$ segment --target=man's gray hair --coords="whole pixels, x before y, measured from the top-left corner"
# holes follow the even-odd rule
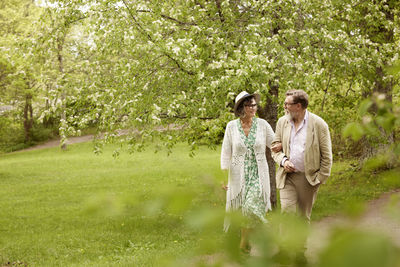
[[[294,103],[300,103],[303,109],[306,109],[308,106],[308,95],[304,90],[298,89],[300,90],[294,90],[291,92],[290,92]]]

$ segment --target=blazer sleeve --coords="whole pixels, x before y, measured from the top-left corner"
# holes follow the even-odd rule
[[[226,170],[224,169],[229,169],[230,163],[231,163],[232,151],[232,144],[231,125],[229,122],[226,128],[222,145],[221,154],[221,169]]]
[[[273,145],[277,143],[282,143],[283,133],[282,125],[284,121],[282,118],[280,118],[277,123],[275,134],[273,139],[272,144]],[[286,156],[282,149],[278,152],[275,152],[271,151],[271,154],[275,162],[280,166],[281,163],[284,157]]]
[[[317,179],[322,183],[323,183],[327,180],[330,175],[332,163],[332,150],[331,139],[328,125],[323,121],[319,128],[320,132],[319,135],[320,157],[320,168]]]
[[[274,140],[274,135],[275,135],[273,130],[269,123],[267,122],[265,122],[266,126],[266,146],[271,149],[273,140]]]

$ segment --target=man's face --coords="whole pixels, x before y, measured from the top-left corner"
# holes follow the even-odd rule
[[[293,98],[293,96],[287,96],[284,103],[284,107],[285,113],[289,115],[292,119],[296,117],[299,111],[298,109],[299,103],[294,103]]]
[[[287,105],[285,104],[287,100],[286,101],[287,97],[284,102],[284,106],[283,104],[284,108],[284,112],[286,116],[287,115],[289,114],[287,107]]]

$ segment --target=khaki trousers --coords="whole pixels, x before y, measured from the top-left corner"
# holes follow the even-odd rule
[[[280,196],[281,208],[282,212],[297,212],[304,216],[309,222],[311,216],[312,208],[317,196],[319,185],[314,186],[310,185],[306,178],[304,173],[297,172],[295,173],[288,173],[286,179],[284,188],[280,190]]]

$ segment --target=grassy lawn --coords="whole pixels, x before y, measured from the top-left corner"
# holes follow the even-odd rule
[[[219,207],[223,209],[225,195],[218,185],[223,175],[219,170],[219,150],[215,151],[201,146],[195,158],[189,158],[188,147],[180,143],[169,157],[163,152],[155,154],[152,148],[140,153],[122,154],[116,160],[111,156],[113,147],[107,147],[102,155],[93,155],[91,143],[71,145],[68,150],[64,152],[57,148],[0,155],[0,265],[10,262],[21,262],[33,266],[155,266],[166,259],[190,254],[201,238],[200,233],[186,226],[184,216],[178,211],[187,209],[185,201],[195,206]],[[350,200],[364,200],[377,197],[380,193],[400,186],[399,182],[394,182],[390,173],[382,178],[374,177],[372,173],[363,175],[355,173],[348,162],[336,162],[333,169],[333,175],[327,184],[321,188],[313,214],[313,220],[342,211]],[[221,229],[215,229],[217,238],[222,235]],[[166,207],[162,199],[169,199]],[[174,200],[173,196],[181,196]]]
[[[195,158],[190,158],[187,147],[183,145],[178,146],[172,155],[168,156],[162,152],[155,154],[151,148],[144,152],[132,154],[123,154],[115,160],[112,156],[112,148],[106,149],[100,156],[93,154],[91,143],[70,146],[69,151],[63,152],[56,148],[2,155],[0,161],[0,263],[21,261],[31,266],[105,266],[125,264],[139,266],[152,266],[164,257],[184,254],[196,245],[196,233],[186,227],[182,220],[182,216],[165,212],[157,212],[157,201],[151,206],[151,200],[158,197],[163,188],[169,188],[173,186],[179,191],[198,188],[194,201],[208,205],[221,206],[224,200],[223,192],[210,195],[201,185],[212,176],[219,175],[219,152],[201,148]],[[156,212],[144,213],[141,204],[150,206]]]

